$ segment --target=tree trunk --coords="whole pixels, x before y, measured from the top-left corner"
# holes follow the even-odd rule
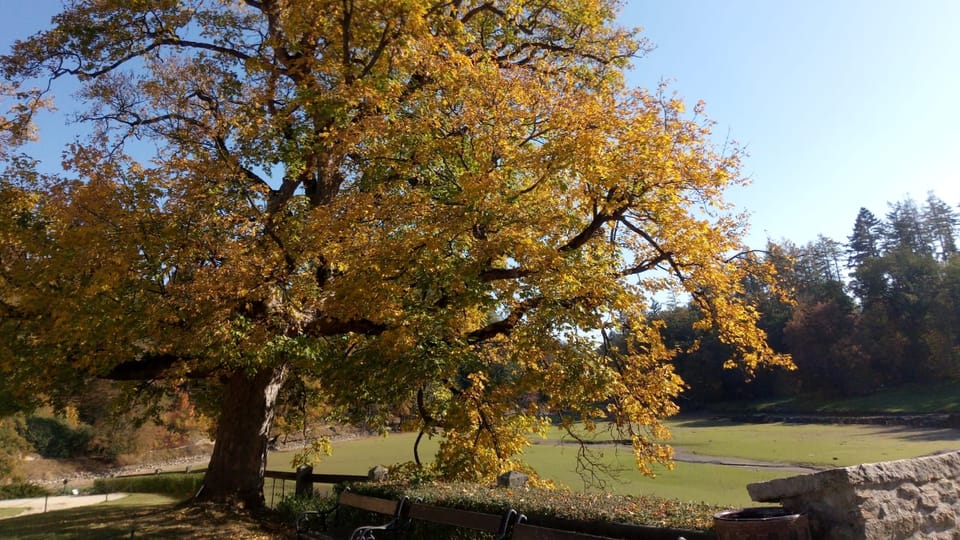
[[[226,384],[214,448],[202,488],[195,500],[241,505],[246,508],[258,508],[264,506],[263,485],[269,434],[274,415],[277,396],[286,374],[286,368],[282,366],[273,368],[263,368],[251,377],[241,369],[232,374]]]

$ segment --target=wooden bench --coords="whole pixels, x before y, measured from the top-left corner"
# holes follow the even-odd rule
[[[513,529],[511,540],[609,540],[611,537],[599,536],[590,534],[543,527],[531,525],[524,523],[518,523]]]
[[[398,501],[357,494],[345,489],[338,497],[337,506],[327,511],[308,511],[301,514],[296,523],[297,538],[318,540],[344,536],[345,531],[335,530],[336,522],[341,508],[348,507],[393,517],[385,523],[377,525],[364,525],[353,530],[348,537],[352,540],[371,539],[376,531],[396,531],[404,527],[407,520],[405,516],[409,503],[406,497]],[[327,523],[331,514],[333,514],[333,524]]]
[[[522,522],[526,516],[521,516],[518,523],[513,527],[513,533],[509,540],[612,540],[613,537],[595,535],[591,534],[551,528],[532,525]],[[676,540],[684,540],[682,536],[678,536]]]
[[[405,515],[412,521],[411,526],[414,530],[413,537],[417,537],[415,530],[417,521],[486,532],[493,534],[496,540],[503,540],[508,538],[511,528],[518,518],[517,512],[511,508],[501,515],[491,514],[431,505],[415,502],[409,505],[409,512]]]

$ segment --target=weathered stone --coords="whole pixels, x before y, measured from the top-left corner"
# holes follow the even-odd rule
[[[898,487],[897,492],[897,496],[902,499],[909,500],[918,499],[920,495],[920,491],[915,485],[911,484],[905,484]]]
[[[377,465],[368,471],[368,477],[370,481],[377,482],[381,482],[386,480],[389,473],[389,469],[381,465]]]
[[[960,451],[935,456],[855,466],[749,485],[748,491],[753,499],[760,502],[779,502],[787,511],[807,514],[814,537],[828,540],[847,539],[876,539],[893,540],[919,538],[957,538],[955,531],[960,521]]]
[[[498,476],[497,482],[499,487],[516,488],[520,488],[525,486],[528,480],[528,475],[517,471],[509,471]]]

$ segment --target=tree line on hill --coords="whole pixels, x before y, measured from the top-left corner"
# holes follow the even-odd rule
[[[785,300],[767,284],[747,283],[746,294],[753,297],[762,312],[760,326],[767,332],[770,344],[779,352],[791,354],[797,369],[761,368],[753,374],[722,368],[730,352],[710,330],[694,329],[691,324],[700,317],[693,305],[660,306],[651,315],[666,321],[666,343],[681,350],[676,359],[677,371],[689,385],[685,398],[689,406],[725,400],[782,397],[801,395],[829,398],[850,397],[911,383],[930,383],[957,378],[960,373],[960,259],[957,242],[959,216],[956,209],[930,192],[922,203],[910,198],[889,204],[886,216],[879,217],[865,207],[860,209],[849,236],[843,241],[822,236],[803,246],[786,241],[768,243],[766,257],[777,269],[782,286],[791,291],[794,301]]]

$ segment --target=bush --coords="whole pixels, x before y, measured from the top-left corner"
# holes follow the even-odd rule
[[[311,497],[300,497],[292,496],[286,497],[278,504],[276,509],[279,513],[283,521],[290,522],[294,522],[304,511],[317,511],[326,512],[332,510],[336,504],[336,497],[333,495],[315,495]]]
[[[191,497],[198,492],[203,482],[204,473],[168,473],[162,474],[107,478],[95,479],[92,493],[100,494],[117,492],[138,493],[150,493],[170,496],[175,498],[184,499]]]
[[[25,498],[42,497],[49,494],[48,490],[39,485],[23,482],[19,482],[6,485],[0,485],[0,500],[16,499]]]
[[[31,416],[26,419],[23,425],[21,434],[43,458],[68,458],[83,455],[92,437],[91,429],[87,426],[71,427],[65,419],[51,417]]]
[[[18,480],[18,465],[21,453],[27,451],[31,448],[30,444],[21,436],[19,428],[23,425],[23,415],[17,415],[0,419],[0,480]]]

